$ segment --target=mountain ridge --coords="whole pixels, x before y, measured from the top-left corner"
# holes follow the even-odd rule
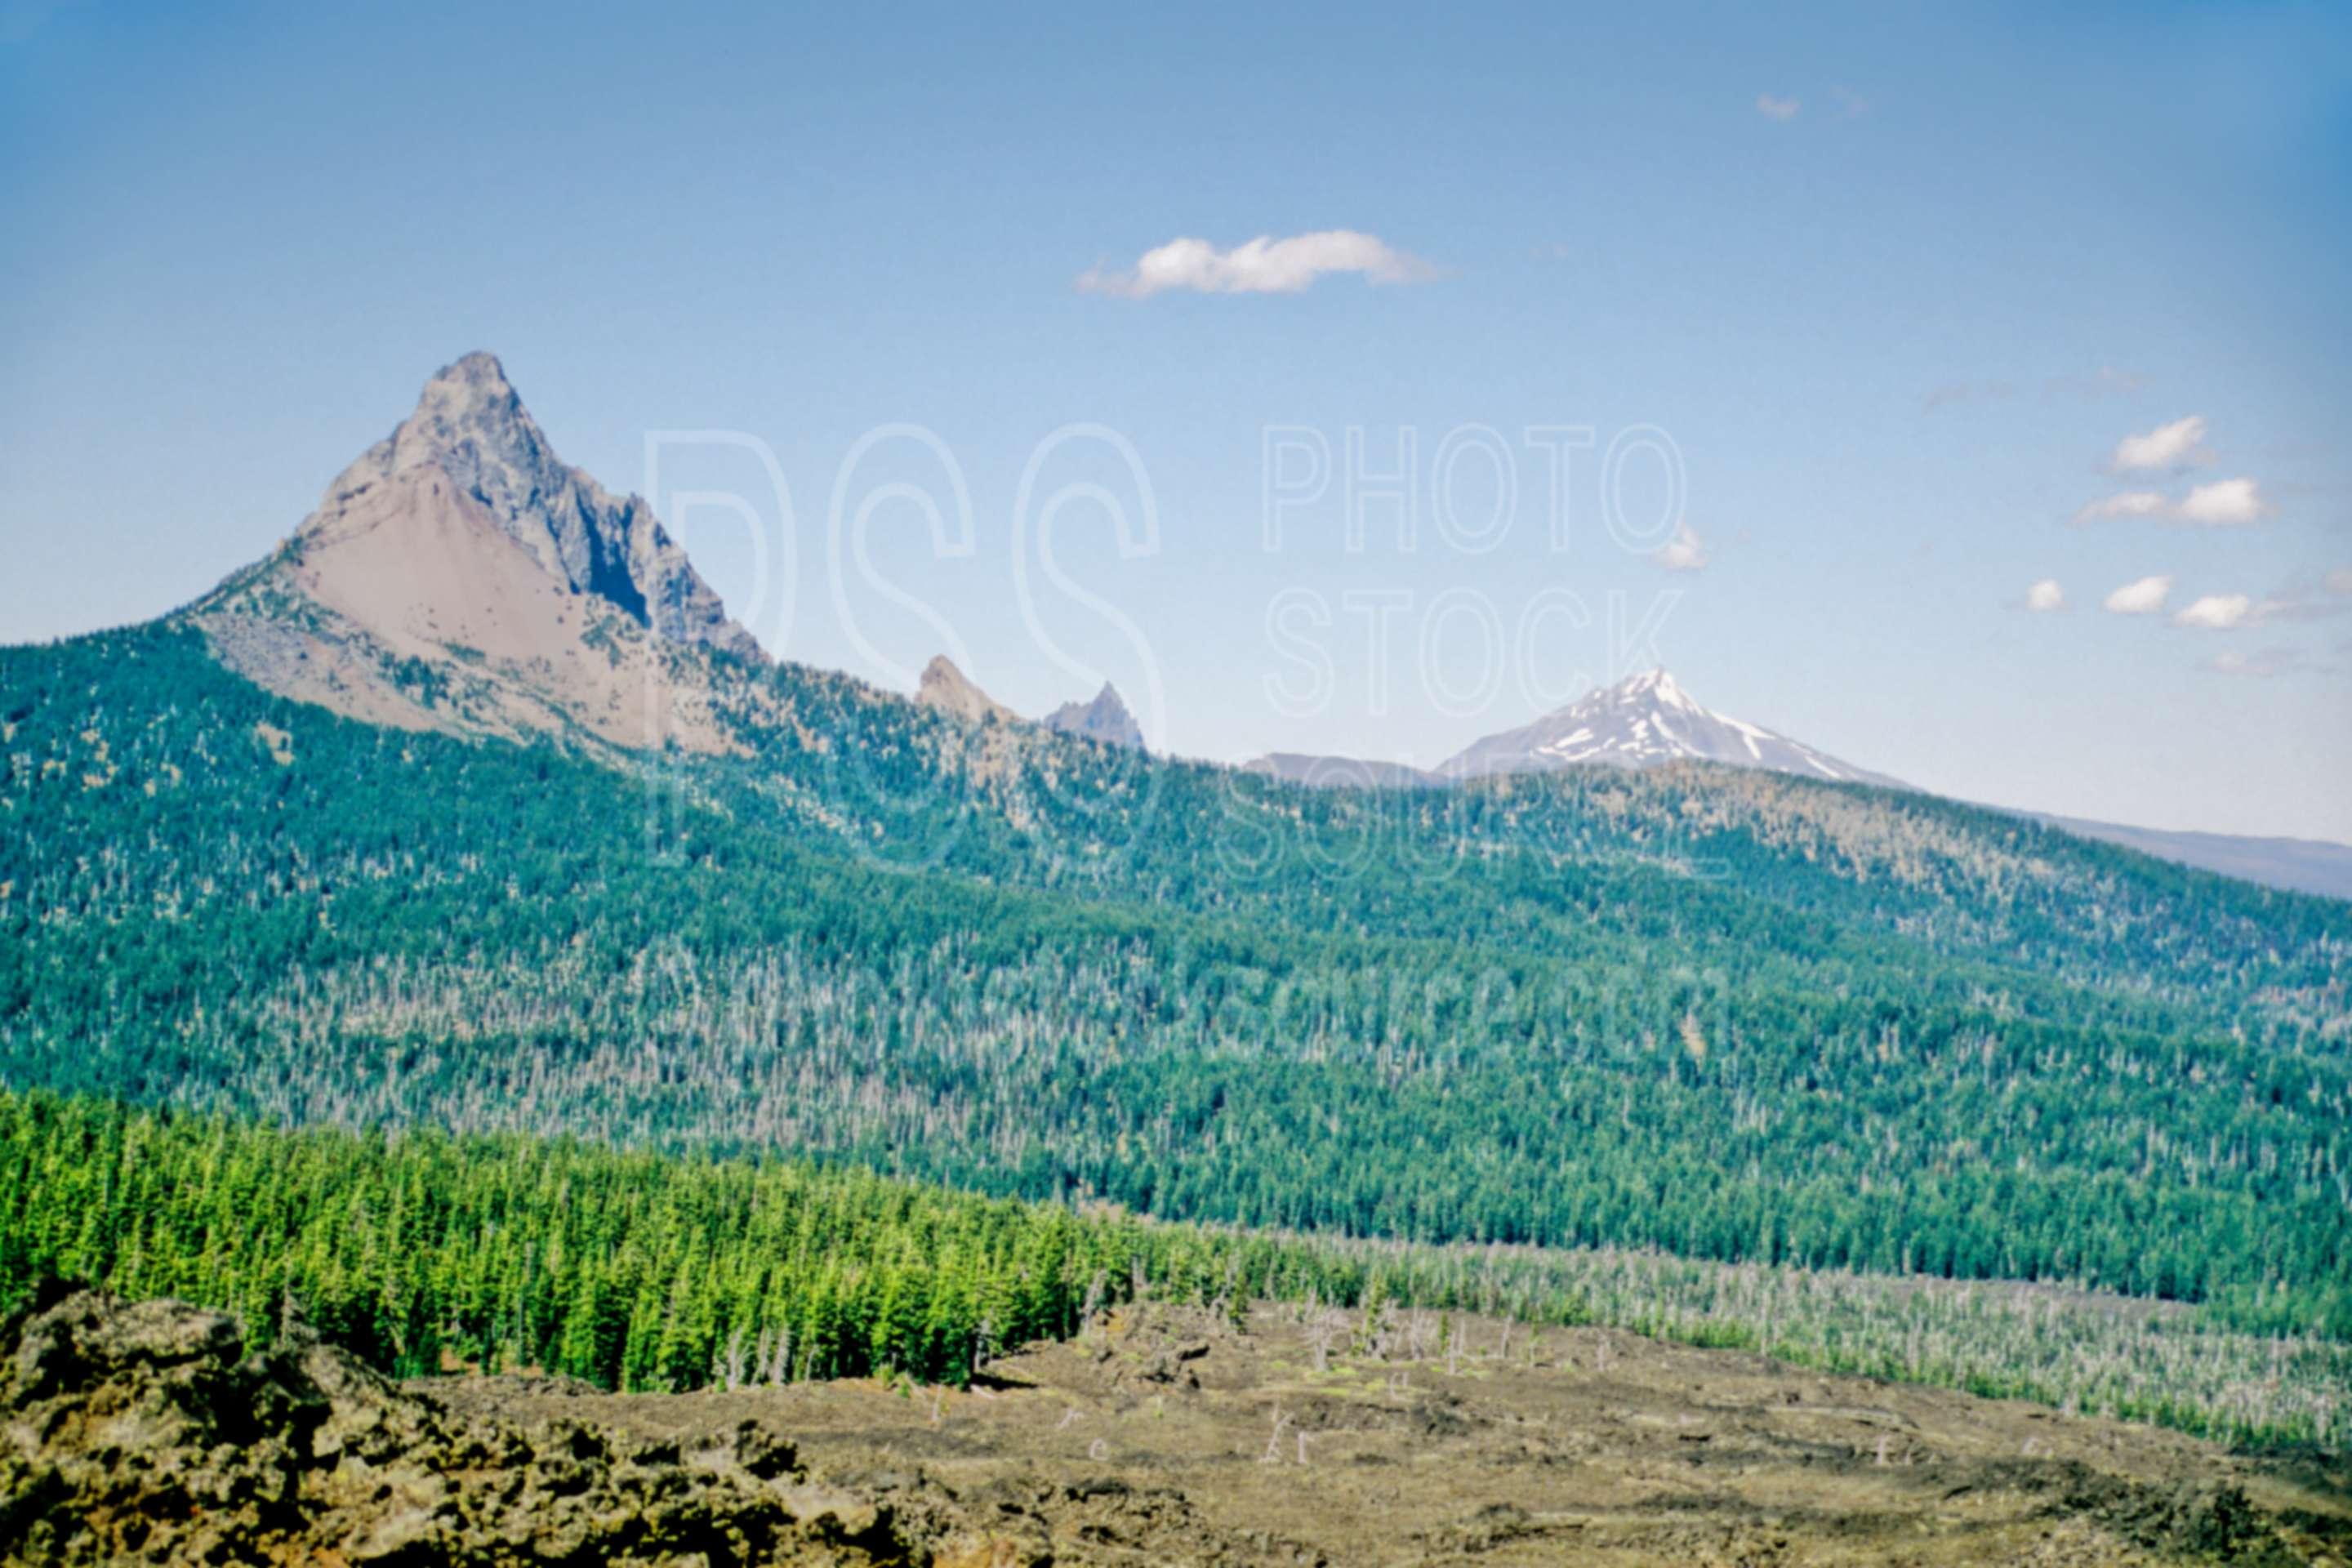
[[[342,470],[278,552],[236,573],[184,613],[224,664],[268,689],[384,727],[526,738],[535,734],[630,751],[743,753],[752,731],[777,720],[772,689],[741,677],[770,663],[638,497],[615,498],[587,474],[562,463],[494,355],[476,352],[450,363],[425,383],[412,414]],[[1326,786],[1412,788],[1588,766],[1638,769],[1683,759],[1903,790],[1911,787],[1769,730],[1704,709],[1662,668],[1637,674],[1516,729],[1481,738],[1433,771],[1371,760],[1276,752],[1242,764],[1242,772]],[[2324,896],[2352,899],[2352,847],[2148,830],[2028,812],[2056,826],[2206,869]],[[1109,682],[1088,702],[1067,701],[1033,724],[994,700],[942,658],[927,669],[912,700],[965,723],[989,720],[1141,750],[1141,730]],[[1003,776],[1025,744],[1011,732],[982,744],[989,776]]]
[[[1842,761],[1784,734],[1706,709],[1662,667],[1634,673],[1516,728],[1483,736],[1433,768],[1350,756],[1271,752],[1242,764],[1251,771],[1317,784],[1434,785],[1499,775],[1546,773],[1583,765],[1635,770],[1685,761],[1702,761],[1841,783],[1911,789],[1900,780]]]
[[[1788,736],[1705,709],[1661,667],[1625,678],[1517,728],[1483,737],[1432,770],[1400,763],[1335,754],[1271,752],[1240,764],[1245,771],[1318,788],[1398,789],[1441,788],[1475,779],[1592,767],[1634,770],[1697,762],[1923,795],[1935,793],[1832,756]],[[2121,846],[2170,862],[2273,888],[2352,901],[2352,847],[2320,840],[2148,828],[2020,808],[1996,807],[2076,836]]]

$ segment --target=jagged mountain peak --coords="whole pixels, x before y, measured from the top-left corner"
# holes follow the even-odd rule
[[[333,515],[338,503],[387,479],[426,467],[443,468],[505,522],[511,522],[535,499],[554,500],[576,480],[594,485],[560,463],[494,354],[477,350],[442,368],[424,384],[413,411],[390,435],[358,457],[329,488],[324,504],[305,527],[315,529]]]
[[[561,461],[493,353],[477,351],[450,363],[426,382],[410,416],[344,470],[297,536],[300,543],[331,542],[380,521],[385,491],[442,479],[571,592],[602,598],[665,641],[714,647],[754,660],[762,657],[755,640],[732,620],[640,497],[615,498],[589,475]]]
[[[621,746],[726,750],[735,743],[715,704],[719,666],[699,656],[713,649],[761,665],[766,658],[638,497],[619,498],[559,458],[494,355],[477,352],[449,363],[425,382],[410,414],[341,473],[282,552],[231,579],[192,610],[225,661],[269,689],[378,723],[508,734],[585,731]]]
[[[1108,744],[1145,750],[1145,740],[1139,725],[1110,681],[1107,680],[1090,702],[1066,702],[1045,717],[1043,722],[1048,729]]]

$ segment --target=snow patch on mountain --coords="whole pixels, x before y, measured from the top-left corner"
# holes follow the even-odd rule
[[[1517,729],[1483,738],[1444,763],[1437,772],[1458,779],[1593,765],[1636,769],[1683,760],[1706,761],[1833,781],[1905,787],[1897,781],[1855,766],[1764,727],[1713,711],[1693,698],[1663,668],[1634,675]]]

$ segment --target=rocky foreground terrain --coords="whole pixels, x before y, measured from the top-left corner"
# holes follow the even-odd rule
[[[999,1362],[968,1392],[855,1383],[627,1396],[528,1375],[389,1382],[295,1327],[255,1351],[234,1318],[171,1301],[123,1302],[84,1292],[46,1304],[9,1326],[0,1395],[0,1560],[10,1563],[195,1563],[752,1564],[2095,1563],[2352,1562],[2352,1475],[2341,1456],[2242,1457],[2172,1434],[1863,1379],[1818,1376],[1742,1354],[1670,1348],[1615,1331],[1515,1331],[1481,1321],[1439,1342],[1427,1323],[1356,1322],[1263,1308],[1245,1330],[1204,1314],[1147,1307],[1111,1319],[1083,1340]]]

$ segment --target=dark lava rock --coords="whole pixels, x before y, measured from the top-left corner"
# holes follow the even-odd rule
[[[431,1394],[404,1388],[296,1330],[271,1348],[249,1351],[236,1319],[170,1300],[128,1303],[85,1291],[45,1306],[19,1322],[0,1368],[0,1563],[34,1564],[285,1563],[703,1564],[927,1562],[938,1522],[829,1492],[806,1481],[792,1445],[751,1421],[705,1438],[684,1455],[677,1443],[629,1443],[581,1422],[515,1423],[455,1413]]]

